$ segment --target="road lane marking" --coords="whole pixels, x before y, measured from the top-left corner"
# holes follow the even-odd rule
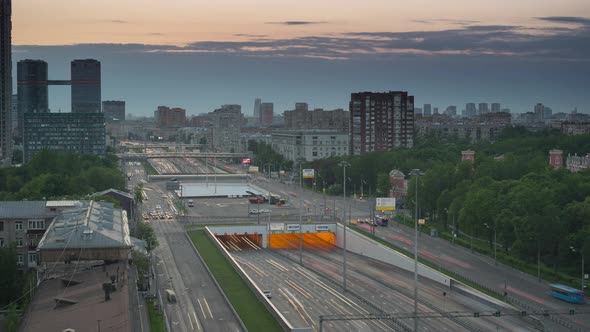
[[[205,304],[211,318],[212,319],[214,319],[213,315],[210,308],[208,304],[208,302],[206,298],[203,298]]]
[[[198,331],[199,330],[201,330],[201,327],[198,319],[194,310],[193,311],[192,313],[195,319],[195,321],[197,324]]]
[[[191,319],[190,315],[191,314],[187,312],[187,315],[191,326],[191,330],[194,330],[194,326]]]
[[[532,301],[536,302],[540,304],[545,304],[545,301],[542,300],[538,298],[523,292],[517,289],[511,287],[507,287],[507,291],[514,293],[515,293]]]
[[[204,318],[206,318],[206,315],[201,302],[200,299],[197,299],[197,300],[199,304],[199,306],[202,312]]]

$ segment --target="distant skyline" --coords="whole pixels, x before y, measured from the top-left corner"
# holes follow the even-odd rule
[[[49,63],[49,77],[55,79],[69,77],[69,61],[81,58],[95,58],[103,63],[103,100],[126,100],[128,113],[151,116],[158,105],[184,107],[189,114],[208,113],[222,104],[235,103],[242,105],[243,114],[252,114],[255,96],[275,104],[275,113],[294,108],[294,102],[307,102],[312,107],[347,109],[351,92],[405,90],[416,97],[416,107],[429,103],[442,109],[455,104],[461,112],[467,102],[498,102],[516,112],[531,111],[538,101],[558,111],[570,112],[576,106],[579,111],[590,113],[590,95],[586,92],[590,82],[590,7],[585,0],[521,0],[517,1],[419,0],[396,2],[385,0],[364,1],[251,1],[225,0],[214,2],[179,0],[106,0],[90,2],[21,0],[13,2],[13,69],[21,58],[42,59]],[[59,87],[50,89],[50,108],[54,111],[70,111],[69,92]]]

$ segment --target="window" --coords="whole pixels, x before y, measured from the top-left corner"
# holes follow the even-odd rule
[[[19,238],[17,239],[16,240],[16,246],[18,247],[22,247],[23,245],[23,240]]]
[[[18,221],[20,222],[16,222],[15,225],[15,230],[18,231],[22,231],[23,229],[23,227],[22,222]]]
[[[0,221],[0,232],[3,232],[4,230],[4,221]]]
[[[45,225],[44,220],[32,220],[28,221],[28,229],[31,230],[41,230],[45,229]]]
[[[17,257],[17,265],[18,265],[22,266],[24,263],[23,259],[23,255],[22,254],[18,254]]]
[[[0,238],[0,248],[3,248],[4,246],[4,239],[2,238]]]
[[[34,264],[36,265],[37,263],[37,254],[35,253],[29,253],[28,255],[28,259],[29,265]]]

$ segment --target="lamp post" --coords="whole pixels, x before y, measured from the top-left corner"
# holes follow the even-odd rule
[[[496,266],[497,264],[497,260],[496,249],[497,245],[496,238],[496,223],[494,220],[494,225],[493,230],[494,238],[493,242],[494,250],[494,262]],[[489,231],[490,226],[486,223],[484,223],[484,224]]]
[[[344,160],[337,165],[343,167],[343,222],[344,226],[343,237],[344,246],[343,251],[343,289],[346,290],[346,270],[347,266],[346,257],[346,230],[347,224],[345,220],[345,216],[346,188],[346,167],[350,167],[352,165]]]
[[[419,176],[422,175],[421,171],[418,169],[413,169],[409,174],[416,177],[416,184],[415,191],[416,189],[415,198],[415,233],[414,256],[414,331],[418,331],[418,217],[418,186]]]
[[[585,284],[584,286],[584,276],[585,278],[584,269],[584,253],[583,249],[580,249],[579,251],[581,255],[581,289],[584,293]],[[570,246],[570,248],[572,252],[576,252],[576,249],[572,246]]]

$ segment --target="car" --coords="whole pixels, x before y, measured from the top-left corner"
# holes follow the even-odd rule
[[[269,290],[263,290],[263,294],[264,294],[266,298],[270,299],[272,298],[271,291]]]
[[[259,210],[255,209],[250,209],[249,212],[249,214],[258,214],[260,213]]]
[[[268,209],[261,209],[260,208],[259,213],[269,213],[272,211]]]

